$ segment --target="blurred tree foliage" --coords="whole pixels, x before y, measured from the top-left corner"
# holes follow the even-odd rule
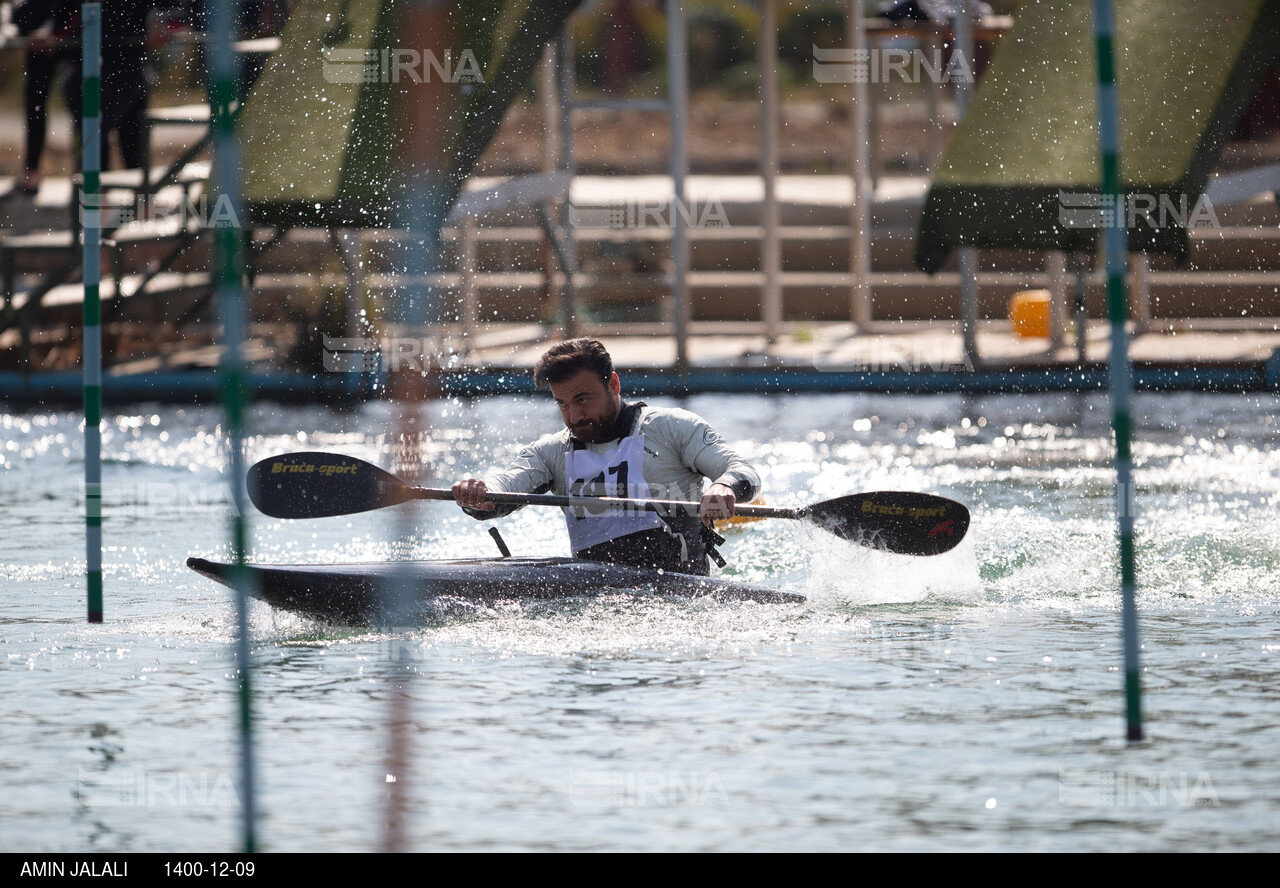
[[[619,92],[620,79],[627,81],[626,92],[649,94],[661,89],[660,81],[665,81],[667,24],[665,0],[608,0],[591,5],[573,17],[573,32],[576,74],[580,89]],[[690,85],[696,90],[712,90],[735,96],[758,92],[757,60],[761,18],[759,4],[726,0],[690,0],[686,11]],[[812,45],[843,46],[846,4],[837,0],[810,2],[779,2],[778,38],[783,84],[802,84],[812,60]],[[624,49],[618,42],[621,38],[633,43]]]

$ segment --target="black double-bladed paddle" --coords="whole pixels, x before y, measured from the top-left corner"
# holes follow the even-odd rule
[[[393,506],[416,500],[454,500],[451,490],[413,487],[392,474],[357,458],[320,452],[299,452],[268,458],[252,466],[247,477],[249,498],[260,511],[273,517],[295,519],[340,516]],[[737,505],[734,514],[746,517],[777,518],[808,521],[846,540],[900,554],[935,555],[951,550],[967,533],[970,517],[966,506],[946,498],[919,492],[892,491],[854,494],[798,508]],[[671,514],[682,510],[696,515],[700,503],[680,501],[492,492],[485,499],[498,504],[538,505],[581,508],[589,512],[611,508],[630,508]]]

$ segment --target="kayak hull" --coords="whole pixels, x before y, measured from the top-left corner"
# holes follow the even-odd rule
[[[775,603],[800,603],[806,599],[801,595],[719,577],[701,577],[570,558],[511,558],[303,565],[248,565],[249,595],[280,609],[323,620],[362,624],[376,621],[383,610],[389,582],[398,575],[407,578],[414,593],[414,605],[419,616],[429,615],[441,605],[459,602],[490,603],[500,601],[561,599],[619,593]],[[190,569],[230,587],[232,565],[194,557],[186,560]]]

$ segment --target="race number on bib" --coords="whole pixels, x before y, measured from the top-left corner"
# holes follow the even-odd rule
[[[649,498],[649,488],[644,478],[644,435],[637,434],[622,439],[615,449],[600,454],[584,449],[566,451],[566,480],[569,495],[587,497],[619,497],[639,499]],[[662,526],[657,514],[630,507],[615,507],[587,501],[581,505],[565,509],[572,550],[576,552],[612,539]]]

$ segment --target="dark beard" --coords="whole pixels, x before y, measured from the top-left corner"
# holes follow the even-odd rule
[[[599,423],[593,421],[570,428],[571,436],[585,444],[601,443],[616,437],[613,433],[620,412],[617,408],[611,414]]]

